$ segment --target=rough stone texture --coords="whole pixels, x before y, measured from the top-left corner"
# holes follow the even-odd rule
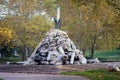
[[[39,64],[39,65],[44,64],[59,64],[57,63],[62,64],[74,64],[74,61],[77,61],[78,64],[85,63],[87,63],[87,61],[85,57],[83,56],[81,51],[77,49],[72,40],[68,37],[67,33],[58,29],[53,29],[48,32],[47,33],[45,37],[39,44],[34,51],[31,56],[25,63],[24,65]]]
[[[108,64],[109,68],[109,71],[116,72],[120,72],[120,63],[116,62],[118,63],[110,63]]]

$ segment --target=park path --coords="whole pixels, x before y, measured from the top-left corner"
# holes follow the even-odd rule
[[[82,76],[75,76],[61,75],[55,75],[51,74],[53,75],[49,74],[34,74],[20,73],[6,73],[0,72],[0,78],[4,79],[5,80],[88,80],[88,79]]]

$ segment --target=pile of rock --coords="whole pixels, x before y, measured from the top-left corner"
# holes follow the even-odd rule
[[[47,32],[46,36],[43,40],[36,48],[29,59],[24,63],[27,64],[73,64],[78,63],[76,64],[84,63],[82,64],[87,63],[87,61],[85,57],[83,56],[81,51],[77,49],[76,48],[76,47],[73,42],[74,41],[71,41],[66,32],[62,31],[58,29],[52,29],[51,31]]]

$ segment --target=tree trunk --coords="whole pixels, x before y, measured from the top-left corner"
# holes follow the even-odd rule
[[[25,61],[25,54],[26,53],[22,52],[22,61]]]
[[[22,52],[22,61],[25,61],[26,59],[26,47],[24,45]]]
[[[96,43],[97,37],[98,36],[94,35],[93,40],[93,42],[91,46],[91,56],[89,57],[94,58],[95,45]]]
[[[86,49],[82,49],[84,57],[86,55],[86,53],[85,55]]]
[[[94,58],[94,50],[95,52],[94,43],[91,48],[91,56],[89,57]]]
[[[28,48],[27,47],[25,48],[26,58],[28,57]]]

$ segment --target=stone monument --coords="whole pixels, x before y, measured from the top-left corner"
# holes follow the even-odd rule
[[[84,64],[88,62],[87,61],[85,57],[83,55],[81,50],[80,52],[79,48],[78,50],[72,40],[68,37],[67,33],[61,30],[60,31],[61,26],[60,13],[60,7],[58,7],[57,10],[57,19],[54,18],[55,25],[55,29],[49,30],[51,31],[47,32],[45,37],[38,45],[30,57],[24,64],[25,65],[37,64],[41,65],[45,64],[43,65],[47,64],[45,65],[52,64],[62,64],[60,65],[64,64],[62,65],[69,64],[82,64],[80,63]]]

